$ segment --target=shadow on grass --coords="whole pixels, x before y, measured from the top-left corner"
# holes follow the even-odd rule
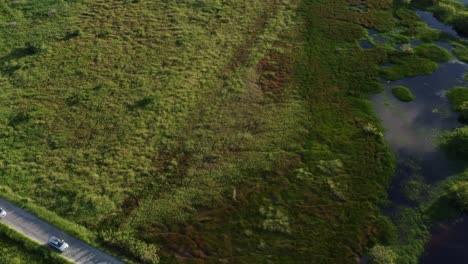
[[[34,54],[34,53],[30,48],[24,47],[26,48],[18,48],[14,50],[8,54],[2,57],[0,57],[0,70],[6,74],[10,74],[9,75],[13,73],[17,70],[23,67],[24,65],[17,61],[23,58]]]

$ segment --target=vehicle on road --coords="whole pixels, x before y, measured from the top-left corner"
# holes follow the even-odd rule
[[[57,250],[61,252],[64,252],[69,246],[65,241],[58,238],[54,236],[51,236],[48,241],[48,245]]]
[[[0,209],[0,218],[4,218],[6,215],[7,214],[5,210],[1,208]]]

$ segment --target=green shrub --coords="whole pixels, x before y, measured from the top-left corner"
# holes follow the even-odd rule
[[[458,128],[452,131],[441,134],[439,138],[439,142],[440,146],[444,149],[450,154],[459,159],[468,160],[468,127],[461,127],[463,128]]]
[[[416,54],[420,56],[431,60],[435,62],[442,62],[449,61],[451,58],[451,54],[445,49],[435,44],[423,44],[415,48],[415,50]]]
[[[26,49],[27,49],[29,53],[33,54],[37,54],[43,52],[47,50],[47,46],[44,42],[40,41],[31,41],[26,43]]]
[[[467,122],[468,120],[468,101],[466,101],[462,103],[459,108],[460,114],[460,121],[465,122]]]
[[[396,263],[397,255],[391,248],[380,245],[376,245],[370,250],[369,255],[369,263],[372,264],[394,264]]]
[[[448,187],[448,193],[450,200],[451,200],[455,203],[456,203],[459,208],[464,211],[468,211],[468,181],[461,181],[453,183],[449,186]]]
[[[468,63],[468,48],[463,45],[462,45],[458,43],[453,42],[451,43],[454,48],[453,52],[455,55],[460,61]]]
[[[260,210],[260,214],[264,217],[264,220],[261,227],[265,230],[276,232],[287,233],[287,234],[291,232],[290,223],[288,216],[279,208],[276,208],[270,205],[271,206],[265,207],[260,207],[259,212]]]
[[[130,233],[126,231],[115,231],[109,230],[101,233],[101,239],[108,244],[113,247],[128,254],[132,255],[138,258],[142,263],[155,264],[159,263],[159,257],[158,253],[159,249],[156,245],[147,243],[143,241],[137,239]]]
[[[451,103],[452,105],[452,109],[455,111],[459,111],[461,110],[461,106],[464,102],[468,101],[468,89],[467,87],[455,86],[447,93],[447,97]]]
[[[468,81],[468,72],[465,72],[464,76],[463,77],[464,80],[467,81]]]
[[[427,27],[418,27],[417,30],[417,32],[421,41],[429,43],[439,40],[443,34],[441,30],[434,29]]]
[[[466,37],[467,35],[468,37],[468,14],[465,12],[459,12],[455,13],[457,14],[453,20],[452,25],[453,23],[453,28],[461,35]]]
[[[390,61],[396,65],[388,67],[381,67],[380,71],[384,78],[390,80],[396,80],[401,79],[405,77],[414,77],[414,76],[430,74],[435,71],[438,67],[437,63],[426,58],[421,57],[414,54],[410,54],[401,52],[391,54]]]
[[[420,202],[426,197],[427,197],[430,187],[431,186],[424,182],[424,178],[418,175],[415,175],[403,183],[402,188],[404,194],[407,199],[413,202]]]
[[[415,97],[412,93],[407,87],[401,86],[396,86],[392,88],[392,93],[395,97],[401,101],[406,102],[414,101]]]

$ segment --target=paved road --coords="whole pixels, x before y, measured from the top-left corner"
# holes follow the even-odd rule
[[[7,213],[6,217],[1,220],[2,222],[26,236],[34,240],[43,245],[46,245],[49,237],[53,235],[65,240],[70,246],[62,255],[71,261],[76,263],[91,264],[103,263],[122,264],[123,262],[102,252],[86,243],[71,236],[45,222],[28,212],[3,199],[0,199],[0,207],[4,209]]]

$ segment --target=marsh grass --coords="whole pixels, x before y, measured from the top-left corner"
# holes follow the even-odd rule
[[[415,50],[416,54],[420,56],[428,59],[435,62],[444,62],[449,61],[452,57],[450,53],[445,49],[435,44],[429,44],[425,43],[415,48]]]
[[[385,204],[387,184],[393,170],[393,158],[383,140],[382,129],[367,98],[371,93],[381,91],[378,65],[388,61],[388,56],[399,65],[398,75],[421,74],[420,64],[426,64],[424,73],[434,69],[432,61],[416,55],[404,58],[384,46],[362,51],[356,43],[366,35],[364,27],[390,32],[398,22],[392,15],[392,1],[369,0],[365,14],[351,9],[342,0],[266,1],[114,1],[85,1],[26,1],[4,4],[2,22],[9,26],[0,28],[0,54],[2,91],[0,95],[0,171],[2,183],[38,213],[44,208],[54,212],[54,224],[62,218],[78,223],[76,231],[87,228],[83,233],[117,251],[126,252],[138,262],[156,263],[156,251],[163,262],[189,259],[202,262],[285,263],[304,262],[341,263],[357,257],[378,239],[386,240],[391,224],[380,216],[380,206]],[[32,52],[28,43],[40,43],[38,52]]]

